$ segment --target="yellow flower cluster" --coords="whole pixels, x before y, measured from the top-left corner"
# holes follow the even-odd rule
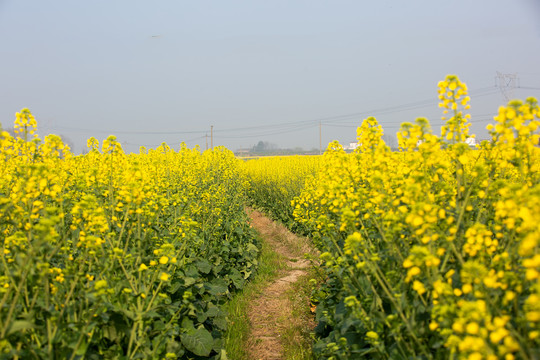
[[[0,252],[0,352],[2,358],[73,358],[85,357],[85,351],[92,351],[91,357],[110,358],[126,357],[164,358],[170,349],[193,356],[203,356],[202,350],[181,339],[191,327],[213,341],[203,349],[214,347],[225,326],[225,316],[218,307],[230,290],[241,288],[256,266],[257,249],[243,209],[247,183],[240,173],[240,163],[229,150],[221,148],[201,153],[198,148],[188,149],[183,143],[177,152],[166,144],[137,154],[125,154],[115,136],[109,136],[101,145],[96,138],[88,139],[88,154],[75,156],[57,135],[47,135],[43,141],[37,136],[37,122],[27,108],[16,114],[15,137],[4,131],[0,132]]]
[[[540,210],[540,110],[536,100],[514,101],[499,109],[494,125],[488,127],[493,139],[473,148],[465,143],[469,136],[469,115],[463,114],[469,107],[466,85],[452,74],[439,83],[439,98],[447,120],[440,137],[432,133],[428,120],[420,117],[415,123],[404,123],[398,135],[400,152],[391,152],[382,140],[382,130],[374,118],[367,118],[358,129],[359,147],[353,154],[346,153],[338,142],[331,143],[319,161],[316,175],[279,177],[284,171],[259,160],[249,164],[252,178],[277,178],[286,189],[290,178],[304,189],[292,202],[297,226],[307,229],[322,253],[321,260],[325,275],[324,285],[317,292],[317,319],[327,327],[315,347],[320,356],[343,356],[364,351],[375,351],[388,358],[457,358],[461,359],[534,358],[540,345],[540,229],[538,225]],[[357,332],[356,342],[342,342]],[[372,348],[361,350],[362,339],[371,339],[363,345]],[[305,162],[303,173],[312,166]],[[279,204],[273,211],[282,211]]]
[[[440,107],[446,109],[442,112],[445,114],[452,110],[452,116],[448,119],[445,117],[441,118],[447,122],[442,128],[442,137],[451,142],[452,143],[462,142],[466,140],[469,134],[470,123],[466,121],[471,118],[469,114],[463,115],[462,109],[467,110],[471,107],[468,103],[471,99],[467,95],[467,88],[466,84],[462,83],[456,75],[448,75],[444,81],[439,82],[438,87],[439,98],[441,101],[439,104]]]
[[[248,180],[246,185],[249,189],[248,193],[251,205],[259,208],[270,214],[275,218],[291,226],[295,224],[292,213],[291,202],[295,197],[299,195],[304,187],[304,183],[317,172],[320,161],[320,156],[284,156],[282,157],[265,157],[257,159],[247,160],[242,164],[242,170]]]

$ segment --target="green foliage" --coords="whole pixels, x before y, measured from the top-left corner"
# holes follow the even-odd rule
[[[512,101],[505,107],[500,107],[494,125],[487,126],[493,138],[474,150],[465,142],[469,137],[469,124],[467,87],[456,76],[450,75],[439,83],[439,97],[446,121],[440,137],[432,133],[428,120],[420,117],[414,124],[404,123],[398,135],[400,152],[391,152],[382,140],[383,132],[374,117],[367,118],[358,129],[359,148],[352,154],[346,154],[337,142],[331,143],[321,159],[315,178],[288,177],[284,166],[271,166],[269,162],[250,165],[251,193],[255,202],[288,223],[290,212],[281,200],[287,198],[288,181],[295,181],[301,194],[293,202],[295,219],[299,224],[291,227],[308,231],[321,253],[321,286],[314,290],[313,299],[316,303],[317,341],[313,350],[317,359],[535,359],[540,357],[540,231],[537,223],[540,212],[540,110],[536,100]]]
[[[270,215],[272,218],[281,222],[288,228],[298,233],[302,233],[306,230],[294,219],[293,212],[291,205],[292,200],[299,195],[304,187],[304,183],[313,177],[318,168],[319,156],[292,156],[288,157],[269,157],[246,161],[243,165],[243,170],[247,177],[249,184],[248,197],[252,205]]]
[[[27,145],[24,136],[14,139],[2,132],[0,139],[0,231],[2,257],[0,263],[0,358],[101,359],[225,359],[223,335],[227,325],[226,313],[221,309],[233,293],[244,286],[257,267],[258,246],[244,210],[244,182],[238,171],[239,163],[229,151],[221,148],[203,153],[183,147],[177,153],[165,145],[138,155],[125,155],[114,137],[107,138],[101,154],[96,140],[88,142],[91,150],[87,155],[73,157],[58,138],[48,137],[42,145]],[[19,116],[21,130],[34,123],[28,114]]]
[[[398,135],[402,152],[392,154],[381,141],[382,130],[374,118],[367,118],[358,130],[359,150],[352,154],[345,154],[338,144],[332,144],[325,154],[316,180],[309,184],[295,201],[295,218],[309,228],[320,250],[324,282],[315,292],[318,341],[313,351],[319,359],[369,358],[374,359],[488,359],[509,358],[530,359],[539,357],[540,287],[539,227],[531,214],[540,214],[540,152],[538,147],[540,111],[535,101],[512,102],[506,107],[501,107],[492,130],[493,140],[474,150],[464,143],[468,135],[468,115],[462,115],[461,107],[467,108],[466,87],[453,75],[440,84],[442,107],[455,114],[448,120],[443,139],[433,135],[426,120],[421,118],[414,124],[405,124]]]

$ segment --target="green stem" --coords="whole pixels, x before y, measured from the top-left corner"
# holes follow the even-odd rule
[[[23,265],[24,271],[22,275],[21,280],[16,290],[15,296],[9,308],[5,323],[3,325],[2,330],[0,334],[0,339],[4,339],[12,317],[23,286],[26,282],[26,277],[30,269],[28,265],[29,261],[29,258],[27,258],[25,264]]]

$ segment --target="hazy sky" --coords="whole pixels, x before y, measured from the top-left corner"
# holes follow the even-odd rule
[[[15,112],[27,106],[37,118],[40,136],[53,133],[68,137],[77,153],[86,148],[86,139],[93,136],[101,140],[112,134],[117,136],[127,151],[138,151],[139,145],[156,148],[163,140],[175,149],[182,140],[192,147],[199,143],[204,150],[212,125],[214,130],[214,145],[224,145],[232,150],[250,147],[262,140],[284,147],[318,148],[321,121],[323,146],[335,139],[346,145],[355,139],[357,127],[366,116],[375,115],[388,135],[394,136],[401,122],[427,117],[439,134],[441,111],[437,106],[437,82],[449,74],[456,74],[469,86],[471,98],[472,131],[481,139],[487,136],[485,129],[498,107],[506,102],[496,82],[496,73],[517,74],[519,87],[513,90],[513,98],[540,97],[540,0],[421,0],[399,1],[285,0],[155,1],[113,0],[78,1],[68,0],[0,0],[0,121],[5,128],[12,126]]]

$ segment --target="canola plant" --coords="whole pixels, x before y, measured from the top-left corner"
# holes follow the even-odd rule
[[[357,130],[358,148],[349,155],[337,142],[331,143],[319,162],[317,175],[298,179],[303,183],[292,203],[295,221],[310,236],[321,253],[321,274],[313,293],[317,323],[314,355],[321,359],[538,359],[540,355],[540,156],[539,139],[540,111],[536,99],[516,100],[499,109],[494,125],[488,126],[492,139],[473,149],[463,142],[470,136],[467,88],[457,77],[451,75],[439,83],[439,97],[446,121],[441,137],[433,134],[427,119],[420,118],[414,123],[403,123],[398,134],[400,152],[391,152],[382,140],[383,130],[374,117],[366,118]],[[275,170],[288,180],[287,165],[274,165]],[[276,185],[274,193],[282,190]]]
[[[323,156],[276,157],[242,161],[223,148],[203,152],[183,146],[176,152],[164,143],[155,150],[141,148],[140,154],[125,154],[113,135],[101,143],[91,137],[88,154],[74,156],[58,136],[37,137],[35,119],[26,108],[16,115],[15,135],[0,133],[0,202],[0,358],[12,358],[227,359],[222,340],[228,320],[221,307],[234,291],[241,289],[257,269],[258,242],[245,213],[245,205],[260,208],[295,231],[309,236],[320,252],[311,300],[316,308],[313,353],[316,359],[540,359],[540,109],[535,99],[515,100],[499,108],[494,124],[487,127],[492,138],[474,149],[464,142],[470,137],[467,86],[452,74],[439,83],[439,98],[445,121],[440,137],[434,134],[426,118],[402,124],[398,137],[400,150],[391,152],[382,139],[383,130],[374,117],[366,118],[357,130],[358,149],[347,154],[338,142],[332,142]]]
[[[221,306],[235,289],[241,289],[256,268],[258,249],[244,210],[246,181],[237,175],[239,162],[230,151],[222,148],[204,152],[182,146],[178,152],[163,144],[155,150],[141,149],[141,153],[126,155],[113,135],[103,141],[101,149],[97,140],[92,137],[88,142],[89,153],[75,157],[57,135],[49,135],[43,141],[36,136],[37,122],[27,108],[16,114],[15,137],[4,131],[0,136],[0,227],[2,256],[0,263],[0,358],[17,359],[152,359],[201,358],[226,359],[222,337],[227,324]]]

